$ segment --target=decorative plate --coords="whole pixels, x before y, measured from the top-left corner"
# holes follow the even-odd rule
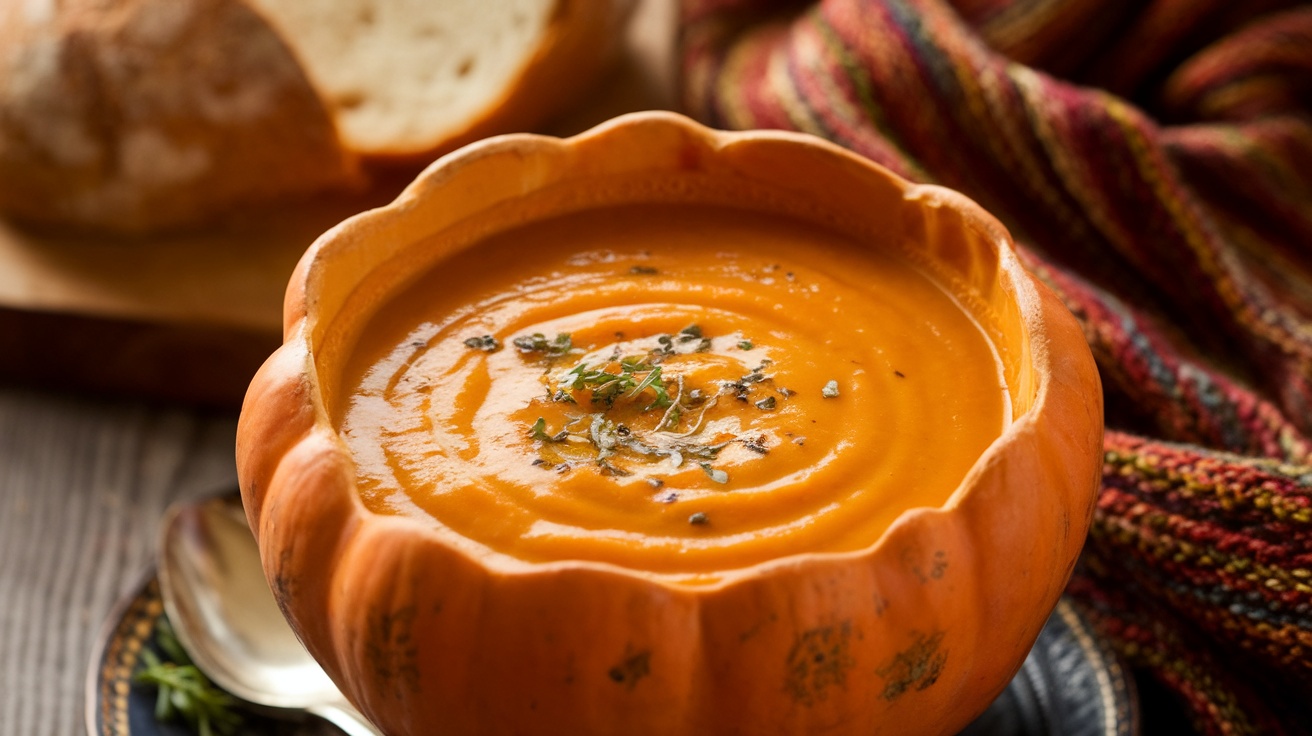
[[[1098,644],[1087,623],[1064,598],[1051,616],[1020,672],[990,708],[964,731],[962,736],[1135,736],[1138,732],[1137,703],[1131,679],[1117,658]],[[113,608],[90,665],[87,682],[86,722],[89,736],[191,736],[185,725],[159,723],[154,716],[155,698],[153,690],[133,684],[132,675],[138,669],[143,648],[159,653],[153,637],[164,612],[157,581],[152,570],[140,585]],[[329,736],[341,732],[319,719],[279,720],[252,709],[243,712],[243,733],[255,736]]]

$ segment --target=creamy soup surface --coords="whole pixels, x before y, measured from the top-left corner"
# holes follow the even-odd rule
[[[980,326],[948,292],[886,247],[864,245],[817,225],[759,213],[696,205],[640,205],[588,211],[532,224],[495,236],[445,260],[370,316],[342,376],[344,397],[335,421],[356,462],[359,492],[371,512],[421,517],[487,549],[530,562],[592,560],[691,582],[800,552],[857,550],[870,546],[904,509],[941,506],[1012,417],[997,355]]]

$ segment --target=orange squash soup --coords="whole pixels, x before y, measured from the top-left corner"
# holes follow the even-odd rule
[[[793,553],[866,549],[905,509],[943,505],[980,455],[1011,420],[1009,398],[994,348],[974,318],[949,291],[887,247],[868,244],[802,220],[710,205],[646,204],[594,209],[527,224],[493,236],[444,259],[366,319],[345,371],[335,422],[356,463],[359,491],[368,510],[421,518],[466,538],[471,546],[530,562],[595,560],[691,584]]]

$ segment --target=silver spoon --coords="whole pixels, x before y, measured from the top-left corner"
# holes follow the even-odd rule
[[[309,655],[284,619],[263,576],[257,548],[238,498],[226,496],[173,505],[166,513],[159,541],[159,581],[165,610],[181,643],[198,667],[217,685],[249,703],[274,708],[303,710],[331,722],[351,736],[382,736],[346,699],[314,659]]]

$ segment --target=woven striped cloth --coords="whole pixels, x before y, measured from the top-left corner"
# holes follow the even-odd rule
[[[689,113],[716,127],[800,129],[833,140],[913,180],[938,183],[963,191],[1001,218],[1016,237],[1027,265],[1061,296],[1082,324],[1105,383],[1108,428],[1102,493],[1083,559],[1068,591],[1109,642],[1185,715],[1182,730],[1208,734],[1312,733],[1312,340],[1312,5],[1271,0],[682,0],[682,102]]]

